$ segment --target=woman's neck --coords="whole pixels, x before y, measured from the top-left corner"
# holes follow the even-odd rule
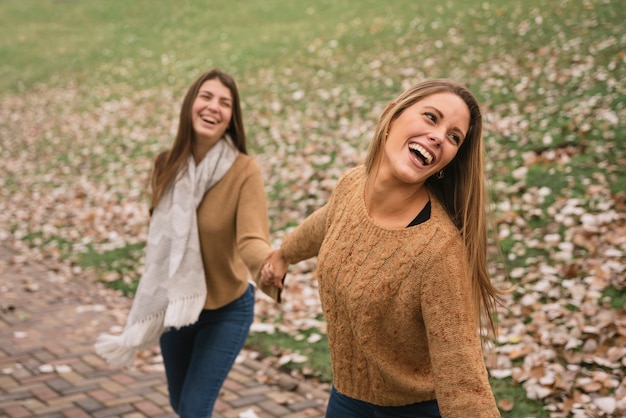
[[[368,175],[365,187],[364,195],[366,208],[369,215],[376,223],[384,227],[399,228],[406,227],[420,212],[425,207],[429,200],[429,194],[424,184],[416,185],[410,185],[384,178],[374,171]]]
[[[197,166],[202,161],[208,152],[220,139],[211,142],[203,140],[198,140],[194,141],[193,148],[192,150],[195,163]]]

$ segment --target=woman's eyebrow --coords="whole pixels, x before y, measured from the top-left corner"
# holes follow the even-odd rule
[[[466,138],[467,134],[468,133],[464,133],[461,129],[457,127],[453,127],[453,129],[451,130],[455,131],[460,134],[463,140]]]
[[[427,108],[437,113],[440,118],[444,118],[444,114],[437,108],[432,106],[425,106],[425,108]]]

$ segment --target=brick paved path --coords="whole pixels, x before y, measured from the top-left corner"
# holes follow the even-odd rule
[[[13,263],[14,252],[0,245],[0,418],[47,417],[81,418],[86,417],[176,417],[169,406],[163,370],[158,356],[148,355],[132,369],[112,368],[93,353],[93,344],[97,335],[115,325],[123,325],[124,318],[114,312],[126,312],[131,302],[92,280],[67,280],[34,263]],[[214,418],[323,417],[328,393],[270,368],[256,359],[254,353],[244,351],[230,373],[215,408]]]

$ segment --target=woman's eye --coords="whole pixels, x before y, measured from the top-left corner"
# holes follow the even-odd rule
[[[454,143],[458,145],[461,144],[462,140],[461,136],[457,134],[453,133],[450,133],[449,136]]]
[[[424,116],[433,122],[436,123],[437,121],[437,119],[435,115],[431,113],[427,112],[423,114],[426,115]]]

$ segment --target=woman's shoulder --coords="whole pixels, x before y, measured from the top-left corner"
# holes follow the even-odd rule
[[[462,244],[462,239],[460,231],[454,223],[443,205],[435,196],[431,195],[431,220],[433,221],[433,225],[437,227],[437,235],[440,241],[446,243],[443,245],[449,245],[453,243]]]
[[[229,184],[233,187],[236,188],[246,183],[253,182],[254,184],[263,183],[263,175],[261,167],[258,161],[252,156],[243,153],[239,153],[232,165],[224,177],[225,183]]]
[[[364,165],[360,165],[349,169],[342,174],[339,178],[337,182],[337,187],[341,186],[344,187],[353,187],[356,183],[364,182],[366,177],[365,167]]]
[[[344,201],[347,199],[351,199],[360,190],[362,190],[362,186],[365,181],[365,167],[361,165],[349,169],[340,175],[332,191],[332,200],[336,201],[339,200]]]
[[[258,162],[254,157],[243,153],[239,153],[233,164],[233,167],[240,171],[251,173],[261,172],[260,164]]]

